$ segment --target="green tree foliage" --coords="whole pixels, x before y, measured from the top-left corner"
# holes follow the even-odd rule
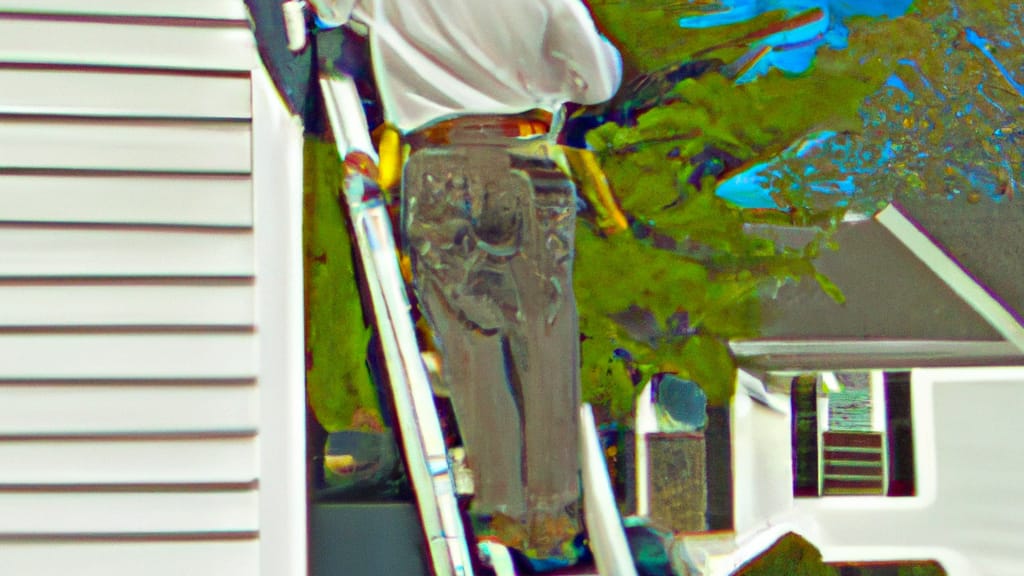
[[[582,334],[584,400],[608,408],[613,418],[627,417],[638,385],[656,372],[674,372],[700,383],[713,406],[727,403],[732,394],[736,365],[726,344],[730,339],[757,336],[760,323],[760,299],[765,287],[814,275],[813,250],[780,249],[767,240],[744,233],[742,213],[714,196],[710,187],[689,192],[671,207],[659,208],[643,197],[631,205],[635,211],[648,207],[650,218],[635,225],[635,231],[604,237],[588,227],[578,229],[575,282]],[[631,310],[646,313],[647,325],[640,330],[617,319],[618,314]],[[633,154],[641,166],[651,148]]]
[[[341,166],[333,143],[307,138],[304,151],[304,254],[306,293],[306,379],[308,399],[318,421],[328,431],[362,428],[376,428],[382,426],[376,387],[370,375],[366,359],[371,331],[364,320],[347,222],[337,199],[341,184]]]
[[[847,209],[846,196],[816,194],[808,184],[852,178],[858,191],[851,204],[870,212],[888,203],[897,191],[935,189],[931,183],[941,181],[948,190],[978,179],[978,166],[1021,165],[1019,148],[1007,145],[1024,137],[1024,130],[999,111],[1020,110],[1020,101],[979,50],[967,46],[964,23],[953,22],[950,3],[920,0],[908,16],[891,19],[856,18],[849,21],[849,49],[820,48],[811,70],[796,76],[775,71],[741,86],[715,70],[659,88],[663,95],[630,126],[607,123],[591,131],[587,137],[633,226],[631,231],[608,239],[587,228],[578,232],[576,283],[584,341],[584,397],[607,408],[614,417],[625,415],[637,383],[657,371],[675,371],[706,386],[712,405],[728,401],[735,367],[726,345],[729,340],[758,335],[760,300],[785,281],[815,281],[825,293],[841,303],[844,295],[812,265],[822,245],[834,248],[828,237]],[[747,48],[734,40],[783,19],[783,13],[767,13],[747,22],[699,30],[680,30],[677,19],[702,7],[689,2],[594,0],[590,5],[600,26],[623,51],[627,80],[700,57],[732,62]],[[714,196],[715,178],[705,178],[699,187],[691,183],[701,155],[710,149],[723,152],[743,164],[736,171],[770,162],[775,168],[768,183],[780,211],[739,210]],[[804,250],[785,249],[745,232],[751,222],[817,226],[822,234]],[[968,11],[982,30],[1020,29],[1021,9],[1003,7],[989,11],[973,4]],[[945,162],[945,152],[981,134],[1000,134],[1006,145],[980,143],[963,164]],[[796,144],[825,131],[837,136],[807,156],[790,152]],[[638,309],[650,314],[645,331],[617,320],[625,311]],[[978,102],[979,83],[1001,81],[989,102]],[[896,75],[918,95],[914,101],[886,84]],[[953,118],[973,101],[975,114],[958,125]],[[998,186],[1015,185],[1005,169]],[[1001,38],[1002,46],[1020,44],[1020,38]],[[683,312],[689,324],[679,329],[678,320]],[[631,103],[619,97],[617,106],[629,108]],[[952,101],[939,91],[957,95]]]
[[[868,213],[902,196],[920,196],[953,201],[951,209],[964,209],[964,204],[1007,200],[1023,192],[1024,156],[1020,145],[1024,132],[1018,119],[1024,111],[1021,68],[1024,63],[1024,7],[1007,1],[961,3],[920,0],[913,14],[886,24],[887,30],[863,29],[850,39],[865,47],[858,53],[887,62],[895,61],[889,84],[867,96],[861,106],[859,126],[841,135],[817,153],[801,159],[789,159],[781,165],[785,179],[797,186],[849,177],[859,192],[851,199],[854,207]],[[836,201],[835,197],[815,199],[819,202]]]
[[[589,0],[589,4],[600,28],[621,47],[627,47],[623,52],[625,72],[649,72],[664,66],[693,58],[695,54],[712,46],[723,43],[723,33],[716,29],[698,29],[682,34],[677,23],[679,18],[698,14],[708,5],[704,2],[692,2],[688,0]],[[738,23],[730,27],[728,39],[747,34],[782,20],[782,13],[768,13],[747,22]],[[742,48],[727,48],[725,56],[734,55],[738,58],[743,52]]]
[[[713,405],[723,405],[731,396],[736,367],[726,345],[730,339],[757,336],[760,323],[760,296],[783,282],[814,278],[835,298],[842,297],[828,279],[816,273],[812,264],[820,243],[815,242],[804,250],[786,249],[746,232],[745,225],[757,221],[791,222],[789,215],[757,213],[741,210],[714,196],[714,178],[706,179],[699,189],[689,184],[695,165],[689,160],[711,147],[745,160],[779,151],[779,142],[798,137],[806,128],[801,121],[773,122],[762,111],[775,108],[780,119],[800,116],[782,76],[739,87],[715,72],[696,79],[685,80],[672,89],[673,102],[641,114],[635,126],[624,127],[609,122],[589,133],[588,140],[601,162],[623,208],[633,221],[633,231],[606,238],[588,229],[578,230],[576,284],[584,341],[584,398],[598,404],[610,402],[613,417],[622,416],[632,399],[617,396],[636,390],[626,383],[627,371],[615,368],[615,350],[627,349],[643,381],[654,371],[672,371],[695,380],[704,387]],[[649,336],[638,339],[612,318],[633,306],[652,313],[656,324]],[[830,86],[836,106],[818,115],[818,122],[840,122],[855,114],[856,105],[838,96],[856,82],[848,80]],[[816,215],[826,230],[841,214],[840,210]],[[671,322],[684,313],[689,325],[673,329]]]

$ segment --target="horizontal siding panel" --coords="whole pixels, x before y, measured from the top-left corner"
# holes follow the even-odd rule
[[[28,63],[142,67],[177,69],[238,71],[250,71],[255,63],[254,37],[248,28],[234,25],[223,27],[200,27],[64,21],[47,19],[29,20],[22,18],[5,18],[0,14],[0,63]],[[158,3],[138,1],[138,5]]]
[[[251,169],[251,131],[248,122],[118,121],[23,118],[7,116],[0,119],[0,168],[42,169],[173,171],[209,173],[248,173]]]
[[[217,226],[252,226],[252,180],[246,176],[115,175],[63,174],[0,174],[0,221],[15,222],[108,223]]]
[[[163,493],[106,493],[58,492],[0,493],[0,534],[116,533],[120,532],[137,533],[193,532],[212,531],[254,531],[258,529],[258,492],[251,490],[234,492],[188,493],[175,492]]]
[[[53,485],[100,484],[251,482],[259,476],[257,439],[253,437],[226,438],[202,439],[191,438],[146,440],[140,439],[106,439],[0,440],[0,485],[25,485],[30,484]]]
[[[57,283],[48,285],[14,284],[0,284],[0,327],[89,326],[245,326],[254,324],[254,289],[251,285],[157,284],[146,283],[90,284]]]
[[[0,386],[0,435],[69,434],[255,431],[258,426],[258,394],[255,386],[127,386],[71,385],[64,386],[28,385]]]
[[[199,118],[231,118],[242,119],[251,117],[251,91],[249,77],[180,74],[137,71],[91,71],[87,69],[0,68],[0,114],[46,114],[92,116]]]
[[[249,231],[146,229],[71,228],[20,226],[0,226],[0,277],[141,276],[251,276],[254,270],[253,236]]]
[[[243,20],[246,18],[246,11],[242,0],[162,0],[158,2],[134,0],[92,0],[85,2],[78,0],[0,0],[0,12],[72,14],[117,15],[160,17],[184,17],[214,19]]]
[[[15,334],[0,334],[0,379],[53,379],[72,378],[89,379],[122,378],[253,378],[257,372],[254,333],[204,334],[120,334]]]
[[[0,544],[0,563],[6,576],[180,576],[184,575],[207,576],[257,576],[259,572],[259,540],[250,541],[172,542],[14,542]]]

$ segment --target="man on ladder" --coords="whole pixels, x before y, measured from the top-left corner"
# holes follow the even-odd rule
[[[396,127],[411,150],[402,182],[402,238],[412,263],[415,292],[441,351],[443,381],[450,391],[475,488],[471,512],[478,536],[492,536],[542,567],[574,563],[580,550],[572,544],[580,530],[578,473],[579,340],[571,274],[575,219],[575,193],[551,127],[565,102],[597,103],[613,97],[622,75],[617,50],[599,34],[580,0],[310,0],[321,27],[339,26],[353,19],[369,28],[372,60],[386,122]],[[374,151],[353,145],[346,164],[373,174]]]

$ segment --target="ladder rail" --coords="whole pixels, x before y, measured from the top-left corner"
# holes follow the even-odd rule
[[[390,218],[376,185],[361,174],[352,174],[345,177],[345,201],[355,233],[359,256],[363,265],[382,347],[409,475],[412,482],[435,576],[470,576],[472,572],[469,549],[458,506],[453,477],[427,374],[416,339],[403,279],[399,271]],[[348,151],[342,145],[345,130],[342,119],[356,115],[365,124],[362,109],[343,105],[353,100],[342,96],[354,91],[355,87],[350,78],[320,77],[331,127],[339,143],[339,154],[343,160]]]

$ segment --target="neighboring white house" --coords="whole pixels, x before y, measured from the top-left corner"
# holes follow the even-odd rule
[[[1024,489],[1018,478],[1024,469],[1020,435],[1024,427],[1017,415],[1024,402],[1024,328],[1019,319],[1024,303],[1015,287],[995,293],[991,286],[1021,270],[1020,237],[1001,236],[1021,209],[1011,205],[1000,215],[973,222],[968,212],[957,230],[955,214],[948,218],[948,233],[940,223],[927,237],[903,209],[889,208],[872,220],[843,225],[838,252],[825,254],[820,264],[854,301],[841,306],[825,298],[808,297],[807,287],[790,287],[765,306],[768,337],[732,344],[746,369],[759,373],[767,388],[746,374],[732,405],[734,534],[714,538],[691,538],[690,554],[713,574],[728,574],[760,553],[787,531],[798,532],[819,548],[827,562],[937,560],[953,576],[1009,576],[1024,573]],[[887,438],[886,409],[882,389],[883,370],[909,373],[913,453],[913,496],[872,495],[795,497],[793,477],[793,423],[788,384],[793,375],[807,372],[829,375],[838,370],[869,371],[873,383],[871,428]],[[950,239],[967,237],[983,227],[1004,250],[953,258],[958,248]],[[819,430],[827,427],[828,401],[818,397]],[[975,268],[964,269],[969,258]]]
[[[157,575],[282,576],[306,572],[301,256],[301,129],[281,104],[260,64],[242,0],[0,0],[0,573],[7,575]]]

